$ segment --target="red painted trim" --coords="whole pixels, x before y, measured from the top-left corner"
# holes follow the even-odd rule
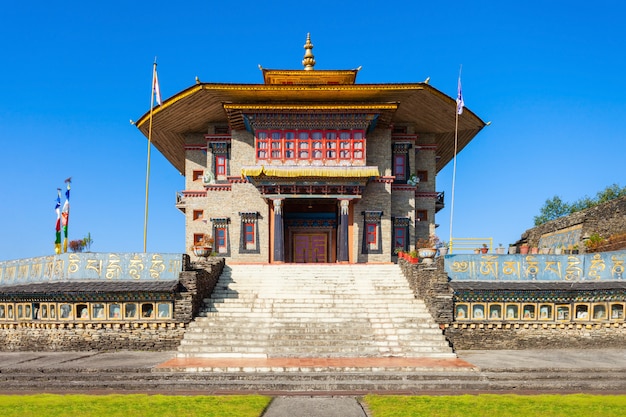
[[[197,145],[185,145],[184,148],[185,151],[192,151],[194,150],[207,151],[207,146]]]
[[[183,197],[206,197],[207,193],[206,190],[183,190],[182,193]]]
[[[382,176],[375,179],[374,182],[381,183],[393,183],[395,179],[395,177],[393,176]]]
[[[405,184],[392,184],[392,191],[416,191],[418,187],[416,186],[409,185]]]
[[[400,141],[404,142],[411,141],[416,141],[419,137],[419,135],[415,134],[393,134],[393,132],[391,137],[392,141]]]
[[[228,182],[232,184],[235,183],[246,183],[248,182],[246,178],[244,178],[236,176],[228,176],[227,179]]]
[[[209,184],[205,185],[205,189],[208,191],[230,191],[232,190],[232,186],[229,182],[228,184]]]
[[[435,199],[438,197],[439,193],[437,192],[416,192],[415,195],[416,198],[431,198]]]

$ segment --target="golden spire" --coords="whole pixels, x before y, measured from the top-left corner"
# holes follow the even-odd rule
[[[306,45],[305,43],[304,48],[306,51],[302,63],[304,67],[304,70],[308,71],[314,69],[315,61],[314,56],[312,52],[313,47],[314,47],[310,40],[310,33],[307,33]]]

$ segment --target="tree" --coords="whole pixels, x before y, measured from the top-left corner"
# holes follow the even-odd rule
[[[540,215],[534,217],[535,226],[538,226],[549,221],[571,214],[571,206],[563,201],[560,197],[555,195],[552,199],[546,200],[545,205],[541,207],[540,211]]]
[[[626,187],[620,187],[617,183],[607,187],[603,190],[597,193],[596,198],[591,198],[586,196],[570,204],[562,201],[560,197],[555,196],[551,199],[546,200],[545,204],[540,210],[540,215],[534,217],[535,227],[552,220],[605,203],[618,198],[626,196]]]

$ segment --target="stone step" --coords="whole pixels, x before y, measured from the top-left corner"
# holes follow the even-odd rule
[[[620,393],[626,391],[626,372],[619,370],[594,369],[550,371],[484,372],[475,370],[409,367],[382,371],[377,367],[355,369],[351,367],[329,369],[321,367],[315,369],[284,367],[275,367],[274,370],[245,367],[219,367],[215,366],[182,371],[176,368],[159,368],[152,370],[134,369],[123,372],[90,372],[47,369],[15,372],[3,369],[0,375],[0,383],[6,391],[26,392],[83,392],[101,390],[180,393],[187,392],[221,393],[226,392],[286,393],[339,392],[355,394],[377,392],[413,393],[418,392],[447,392],[453,394],[483,392],[499,392],[542,391],[555,393],[564,392],[591,392]]]
[[[416,299],[397,265],[340,266],[266,265],[226,265],[213,294],[207,299],[199,317],[191,323],[179,348],[179,355],[206,357],[326,357],[377,357],[402,356],[455,357],[437,325],[433,321],[423,302]]]

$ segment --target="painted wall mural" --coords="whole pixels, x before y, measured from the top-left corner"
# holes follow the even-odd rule
[[[620,280],[624,278],[626,251],[616,251],[599,253],[571,255],[449,255],[445,256],[445,269],[449,277],[453,280],[505,281],[525,281],[529,280],[546,281],[601,281]]]
[[[23,259],[0,262],[0,286],[45,282],[96,280],[125,280],[129,281],[168,280],[177,280],[182,269],[183,263],[183,254],[143,253],[93,253],[66,253],[58,255]]]

